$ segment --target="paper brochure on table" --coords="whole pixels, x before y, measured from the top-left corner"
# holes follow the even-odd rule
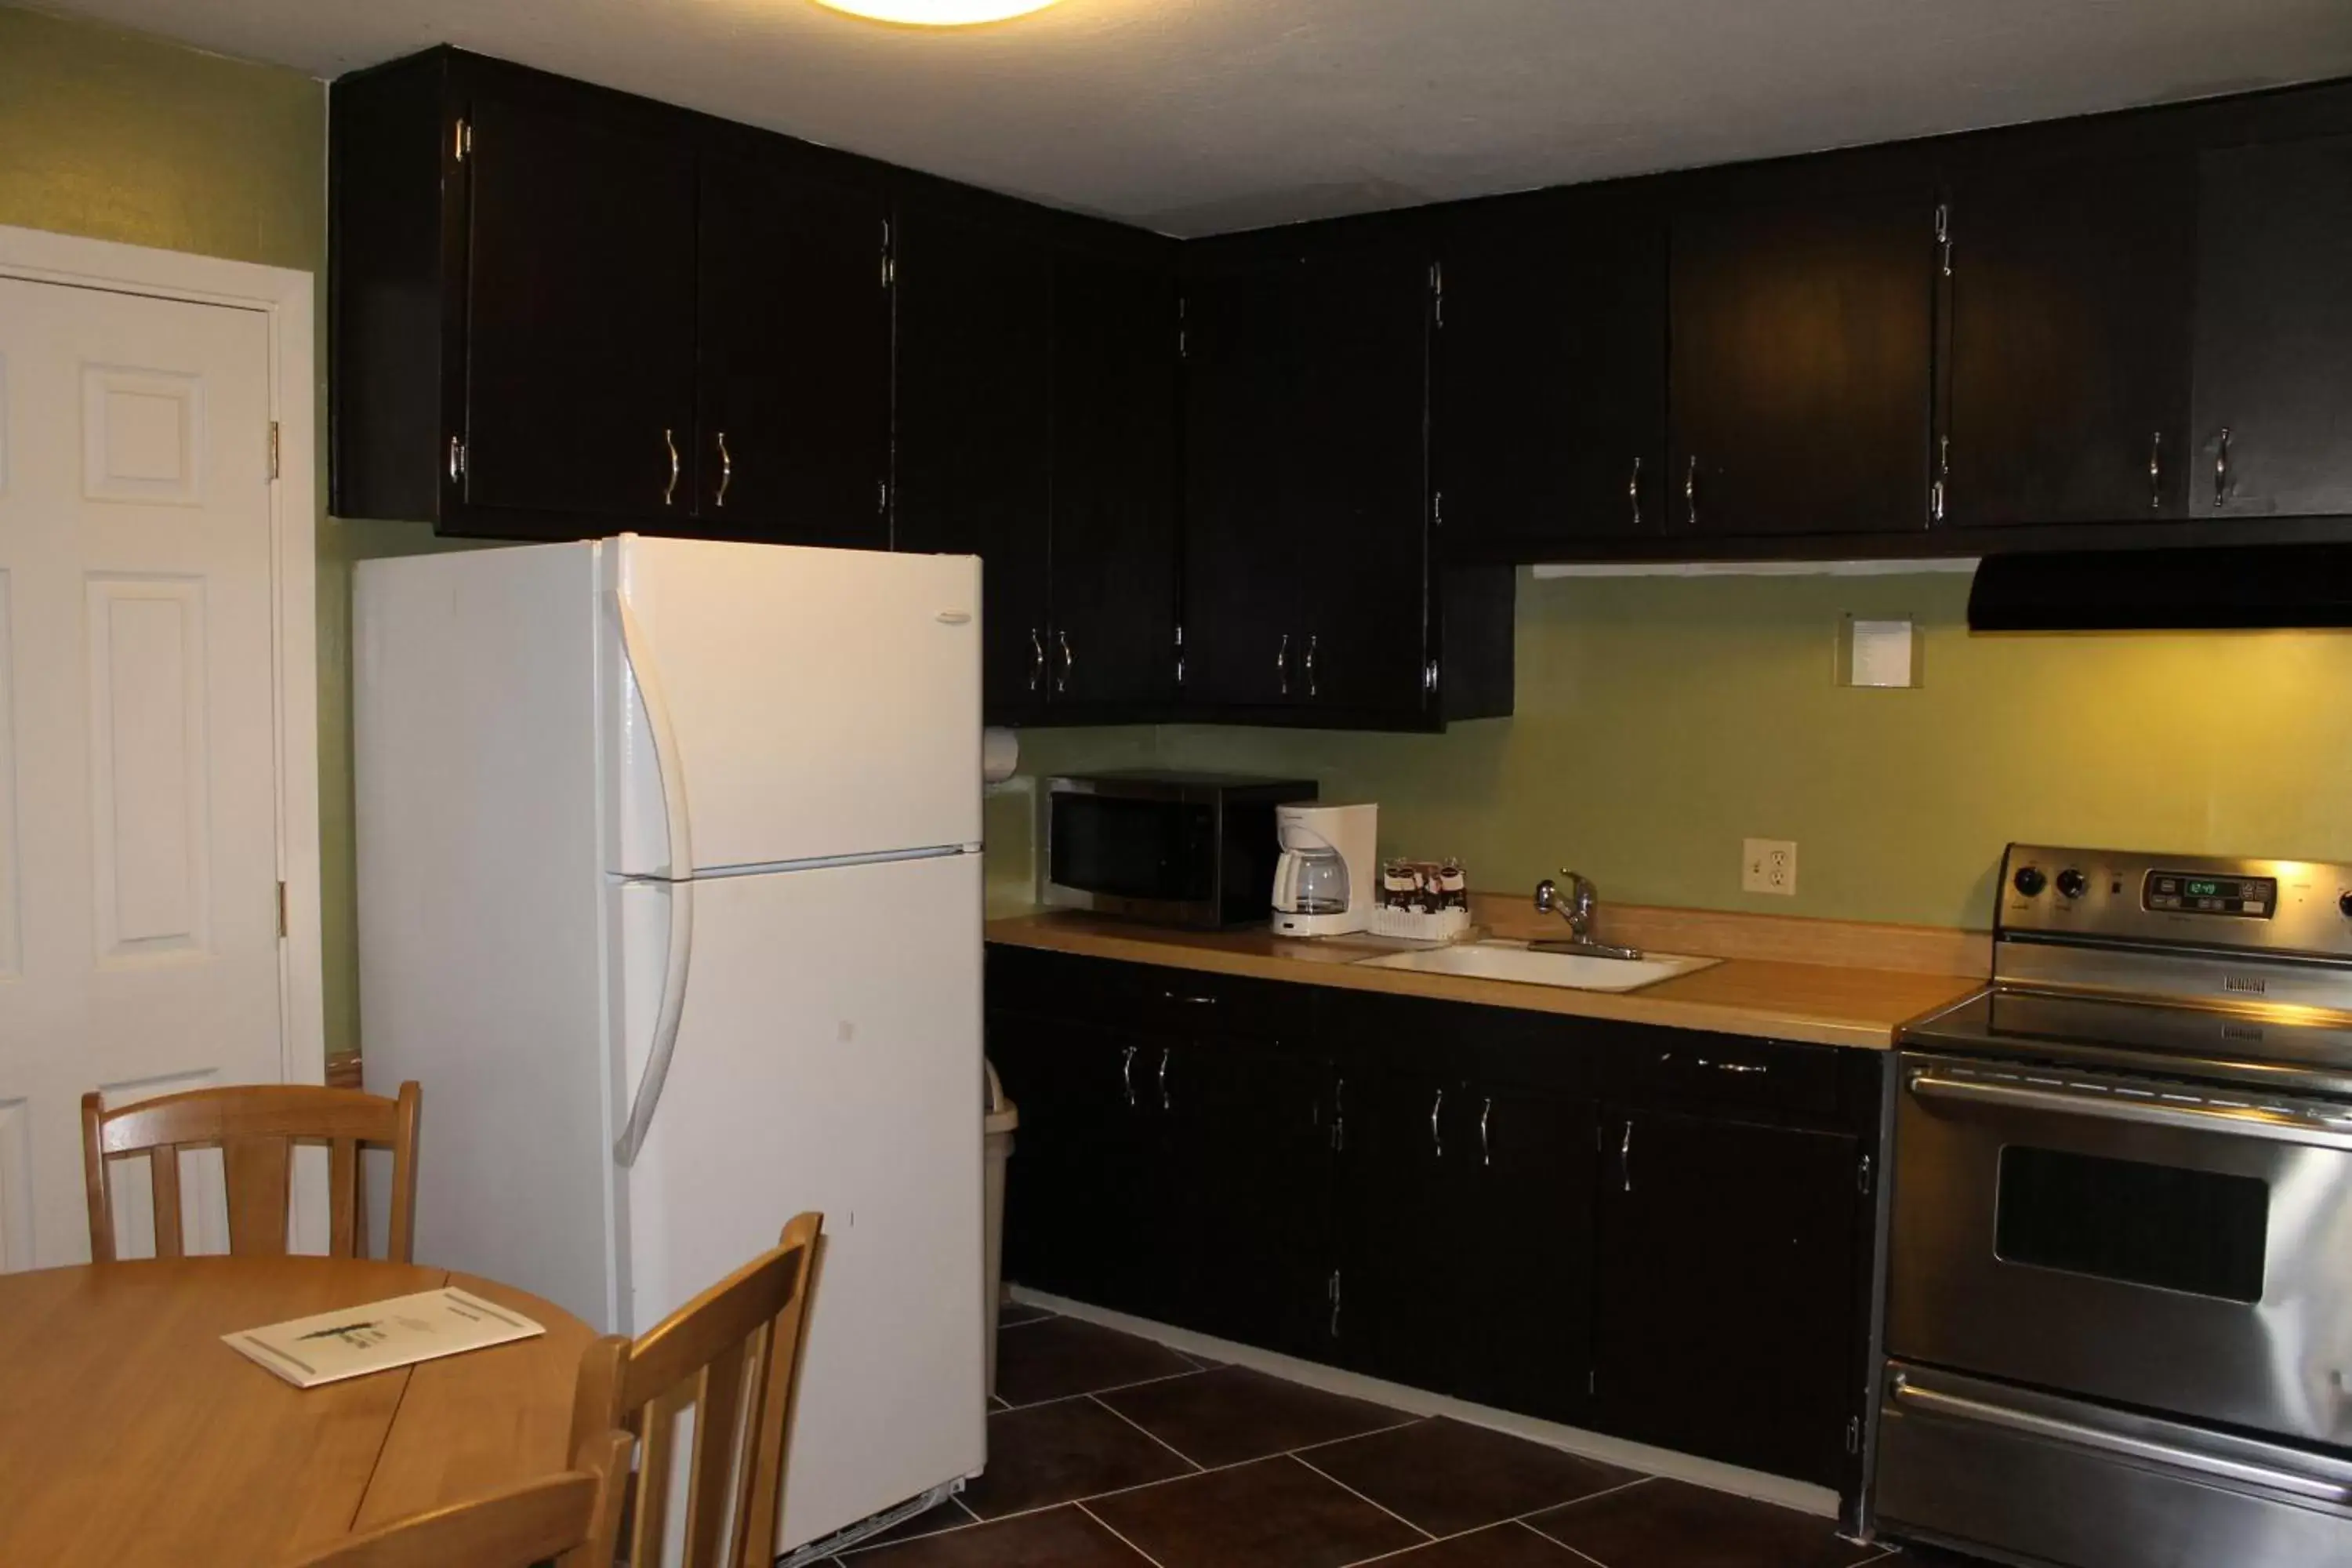
[[[347,1308],[222,1336],[225,1342],[290,1384],[306,1388],[542,1334],[545,1327],[520,1313],[455,1287],[446,1288]]]

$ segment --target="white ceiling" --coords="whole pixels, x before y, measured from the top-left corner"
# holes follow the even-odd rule
[[[946,34],[863,23],[803,0],[36,0],[240,57],[282,62],[327,78],[444,40],[999,189],[1185,236],[1635,172],[1760,156],[2352,74],[2352,4],[2345,0],[1067,0],[1029,18]]]

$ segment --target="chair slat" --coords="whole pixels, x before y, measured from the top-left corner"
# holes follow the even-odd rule
[[[281,1256],[286,1254],[291,1143],[285,1136],[229,1138],[222,1146],[227,1198],[231,1252],[241,1256]]]
[[[681,1383],[664,1392],[638,1412],[638,1453],[635,1511],[629,1561],[632,1564],[663,1562],[664,1531],[674,1461],[677,1414],[691,1401],[692,1384]]]
[[[330,1141],[328,1152],[331,1215],[329,1250],[331,1256],[348,1258],[359,1257],[356,1230],[357,1173],[360,1143],[353,1138],[337,1138]]]
[[[180,1150],[175,1144],[156,1145],[150,1152],[155,1258],[174,1259],[183,1256],[184,1242],[181,1191],[179,1183]]]
[[[730,1517],[730,1484],[738,1462],[748,1342],[740,1341],[721,1352],[699,1374],[687,1507],[687,1568],[721,1568],[721,1552]]]

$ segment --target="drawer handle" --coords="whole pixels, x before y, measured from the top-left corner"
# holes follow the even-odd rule
[[[1696,1059],[1699,1067],[1723,1072],[1744,1075],[1752,1074],[1767,1074],[1769,1070],[1769,1064],[1760,1064],[1711,1061],[1704,1057]]]
[[[1217,996],[1178,993],[1172,990],[1162,993],[1166,1001],[1172,1004],[1201,1005],[1215,1005],[1219,1000]]]

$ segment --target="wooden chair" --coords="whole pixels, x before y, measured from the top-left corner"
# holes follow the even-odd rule
[[[616,1429],[597,1435],[574,1450],[573,1469],[465,1503],[398,1521],[299,1559],[290,1568],[524,1568],[553,1559],[558,1568],[610,1568],[614,1560],[634,1437]]]
[[[574,1405],[572,1436],[620,1426],[640,1438],[630,1563],[661,1563],[677,1418],[682,1410],[694,1412],[684,1533],[686,1568],[771,1568],[808,1301],[813,1290],[823,1215],[805,1212],[785,1225],[778,1246],[708,1289],[617,1355],[584,1358]]]
[[[222,1151],[232,1254],[282,1256],[286,1252],[291,1153],[296,1143],[325,1143],[329,1155],[331,1256],[350,1258],[365,1254],[365,1213],[359,1154],[362,1144],[389,1145],[394,1154],[388,1259],[411,1262],[420,1088],[414,1080],[401,1085],[396,1100],[355,1090],[301,1085],[257,1085],[200,1089],[149,1100],[109,1111],[95,1091],[83,1096],[83,1138],[92,1259],[103,1263],[117,1258],[108,1163],[143,1152],[150,1155],[157,1258],[183,1256],[178,1155],[189,1148],[217,1147]]]

